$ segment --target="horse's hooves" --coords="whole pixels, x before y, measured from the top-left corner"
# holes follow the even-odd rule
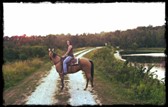
[[[86,87],[84,90],[86,91]]]

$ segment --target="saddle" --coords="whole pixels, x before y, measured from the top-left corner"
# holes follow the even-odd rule
[[[74,66],[80,65],[80,61],[79,58],[77,58],[73,57],[67,64],[68,70],[67,72],[72,72],[73,65]],[[63,70],[63,65],[62,68]],[[63,58],[63,60],[64,60],[64,59]]]
[[[74,66],[79,64],[79,58],[77,58],[73,57],[67,64],[69,66]]]

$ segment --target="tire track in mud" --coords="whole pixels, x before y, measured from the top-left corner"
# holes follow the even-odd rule
[[[100,104],[96,97],[96,95],[93,95],[94,91],[92,91],[92,95],[88,85],[88,91],[85,91],[83,90],[86,83],[86,81],[81,71],[72,75],[68,73],[68,77],[66,81],[65,79],[65,93],[64,91],[60,93],[59,91],[60,89],[60,79],[58,74],[54,66],[53,65],[47,76],[41,79],[41,83],[36,89],[28,98],[26,104],[27,105],[53,105],[62,104],[77,105],[97,105],[98,103]],[[93,48],[91,49],[85,49],[81,51],[75,53],[74,55],[78,55],[77,58],[81,57],[85,54],[97,48]],[[59,103],[60,97],[63,96],[65,95],[63,94],[69,94],[70,96],[69,98],[69,96],[65,99],[63,100],[68,100],[63,102],[65,103]],[[59,101],[58,98],[57,97],[59,97]]]

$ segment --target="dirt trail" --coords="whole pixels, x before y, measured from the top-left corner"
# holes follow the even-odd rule
[[[57,86],[59,79],[60,79],[58,74],[55,68],[55,66],[52,66],[51,70],[50,70],[48,75],[41,80],[43,82],[38,86],[37,86],[36,90],[29,96],[27,100],[26,105],[51,105],[56,104],[57,100],[54,96],[56,95],[54,94],[60,89]],[[69,88],[69,92],[71,97],[67,103],[67,104],[74,105],[81,105],[85,104],[90,105],[95,105],[99,103],[99,101],[96,97],[96,95],[94,95],[89,91],[84,91],[84,86],[86,83],[84,76],[81,71],[79,72],[74,74],[70,74],[68,75],[69,79],[69,85],[68,83]],[[78,58],[82,57],[85,54],[97,48],[92,48],[94,49],[87,49],[80,51],[74,54],[77,55],[78,53]]]
[[[38,86],[37,87],[35,91],[33,92],[31,96],[29,96],[28,101],[25,103],[27,104],[31,105],[29,104],[37,105],[35,104],[40,105],[49,105],[54,104],[52,103],[57,101],[54,101],[53,96],[56,90],[57,92],[58,88],[56,87],[57,85],[57,81],[59,77],[56,71],[54,66],[52,66],[52,67],[49,74],[48,75],[48,76],[42,79],[42,83]]]
[[[69,83],[69,88],[70,86],[69,92],[71,96],[71,98],[69,100],[70,105],[74,106],[85,105],[95,105],[97,104],[95,100],[95,98],[90,91],[86,90],[85,92],[84,90],[86,83],[86,81],[83,74],[82,75],[82,71],[78,72],[77,73],[68,75],[70,80]],[[96,48],[86,51],[76,57],[78,58],[82,57],[82,56],[91,51],[95,49]],[[90,84],[89,85],[90,87]]]

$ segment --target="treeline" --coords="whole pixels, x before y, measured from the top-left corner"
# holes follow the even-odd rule
[[[24,35],[20,36],[15,36],[9,37],[7,36],[3,37],[3,43],[4,51],[3,49],[4,57],[4,61],[12,61],[17,59],[22,60],[24,60],[28,58],[37,57],[43,57],[47,54],[47,50],[49,47],[52,48],[64,50],[66,49],[66,40],[71,40],[75,48],[89,46],[102,46],[106,43],[110,44],[115,47],[115,46],[119,46],[121,48],[127,49],[129,48],[134,49],[144,47],[148,48],[151,47],[165,47],[165,35],[164,37],[165,30],[165,26],[163,25],[164,26],[151,27],[153,26],[143,27],[139,27],[135,29],[123,31],[108,32],[104,32],[92,34],[86,34],[84,33],[79,35],[75,35],[67,34],[68,35],[61,34],[57,34],[55,35],[51,34],[44,36],[28,36]]]

